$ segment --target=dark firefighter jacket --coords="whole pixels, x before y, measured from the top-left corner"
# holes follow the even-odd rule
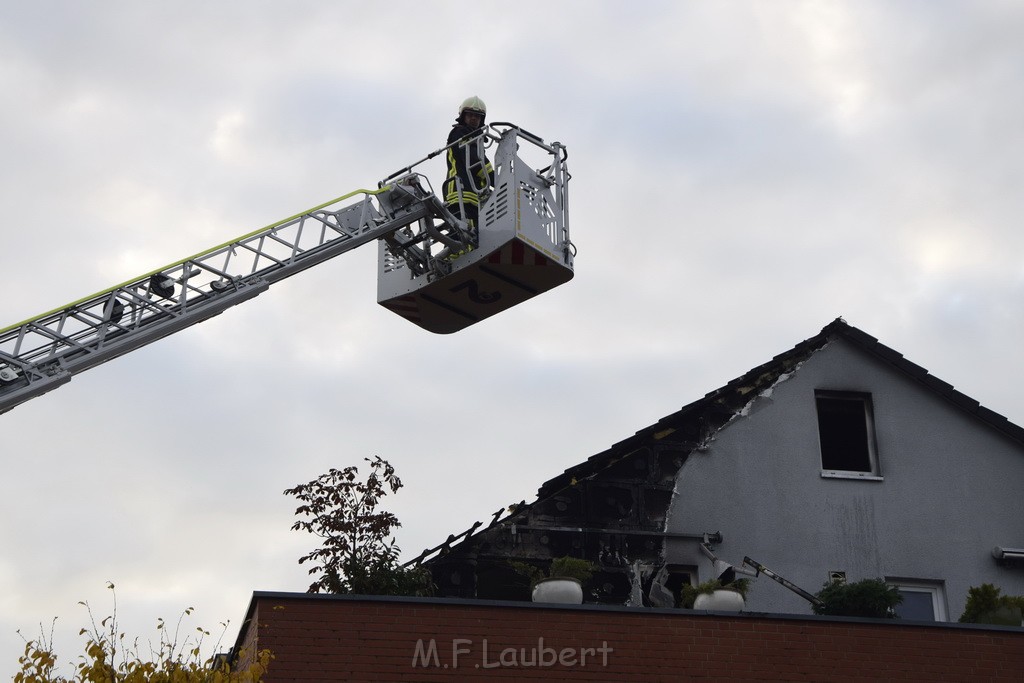
[[[493,168],[483,151],[483,140],[479,138],[466,145],[454,145],[447,150],[447,174],[443,189],[445,203],[450,206],[459,204],[459,194],[461,190],[463,204],[473,207],[479,207],[479,193],[494,184],[494,173]],[[459,122],[454,125],[448,137],[448,144],[480,131]]]

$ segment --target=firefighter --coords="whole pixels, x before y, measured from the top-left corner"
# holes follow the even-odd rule
[[[479,133],[485,122],[487,105],[478,97],[472,96],[462,102],[457,119],[448,137],[449,148],[447,154],[447,175],[443,187],[444,201],[450,211],[457,217],[467,220],[471,227],[475,227],[478,221],[481,193],[489,190],[494,185],[494,171],[483,150],[483,139],[479,138],[468,145],[451,144],[465,137]]]

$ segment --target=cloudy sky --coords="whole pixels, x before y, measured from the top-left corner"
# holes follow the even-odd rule
[[[107,580],[117,585],[118,616],[127,633],[153,639],[155,622],[195,606],[194,622],[233,640],[253,590],[303,591],[310,581],[296,561],[316,540],[290,530],[295,504],[282,490],[377,454],[393,462],[407,486],[388,503],[404,523],[397,538],[407,558],[513,502],[532,499],[540,483],[794,345],[840,316],[1017,424],[1024,424],[1024,397],[1019,390],[1024,288],[1024,4],[1010,0],[641,2],[387,3],[244,0],[169,2],[0,1],[0,328],[57,307],[376,181],[442,146],[460,101],[473,93],[486,100],[491,120],[511,121],[568,147],[576,277],[571,283],[456,335],[432,336],[375,304],[376,250],[368,246],[301,274],[237,309],[77,377],[68,385],[0,416],[0,677],[9,678],[26,635],[59,616],[54,638],[65,657],[78,653],[87,600],[101,617],[111,608]]]

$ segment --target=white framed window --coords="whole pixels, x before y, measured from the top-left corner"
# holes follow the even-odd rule
[[[822,472],[822,477],[851,478],[881,480],[875,436],[872,401],[869,393],[842,391],[816,390],[815,394]]]
[[[887,579],[887,583],[897,588],[903,597],[903,602],[896,606],[896,614],[901,619],[919,621],[947,621],[946,601],[942,582],[894,578],[896,579]]]

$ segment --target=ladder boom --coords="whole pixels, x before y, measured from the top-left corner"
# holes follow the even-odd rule
[[[390,213],[378,198],[397,191],[393,184],[376,190],[359,190],[292,217],[32,319],[0,330],[0,413],[66,383],[76,374],[208,319],[265,291],[271,284],[437,213],[437,199],[431,194],[400,188],[409,201]],[[361,193],[364,198],[352,204],[337,206]]]

